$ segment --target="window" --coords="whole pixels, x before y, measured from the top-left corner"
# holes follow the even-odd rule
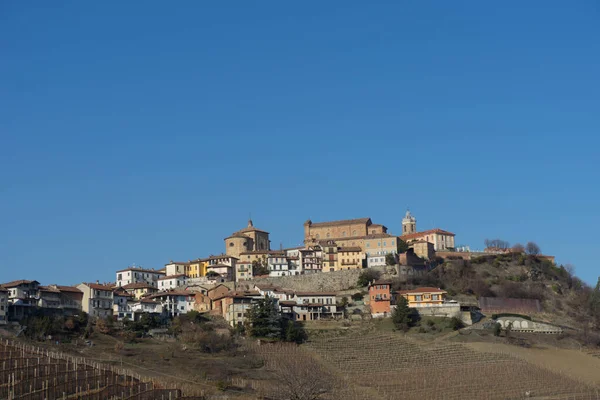
[[[327,238],[330,238],[330,234],[329,231],[326,235]]]
[[[415,297],[415,301],[422,301],[422,296],[420,295],[416,295]]]
[[[240,318],[242,317],[242,313],[237,313],[237,317]]]
[[[395,245],[395,241],[393,239],[391,242],[392,247],[393,246]]]
[[[353,230],[352,233],[353,236],[356,236],[356,230]]]
[[[343,231],[342,234],[343,237],[346,237],[346,231]]]
[[[383,245],[383,246],[387,246],[387,244],[384,240]]]
[[[318,233],[316,236],[316,239],[319,239],[320,237],[320,236]]]
[[[233,247],[234,245],[233,241],[232,243],[231,241],[229,244],[230,247]]]
[[[366,244],[367,249],[368,248],[370,247],[370,243],[368,241]]]

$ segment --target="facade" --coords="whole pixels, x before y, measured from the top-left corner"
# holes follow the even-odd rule
[[[0,286],[0,327],[1,325],[5,325],[7,324],[8,316],[8,290]]]
[[[322,272],[323,264],[323,251],[321,246],[317,244],[312,245],[308,245],[306,249],[300,250],[300,258],[301,272],[305,274],[315,273]]]
[[[322,272],[332,272],[338,270],[338,246],[336,242],[332,240],[320,242],[323,256],[322,261]]]
[[[252,262],[248,260],[241,260],[236,263],[235,271],[236,271],[235,275],[235,279],[237,282],[252,279],[253,275],[252,268]]]
[[[39,286],[38,291],[38,295],[37,306],[43,308],[48,308],[61,309],[61,295],[60,291],[56,288],[45,286]]]
[[[286,258],[287,258],[288,264],[289,275],[300,275],[304,273],[302,266],[301,259],[301,255],[300,251],[305,247],[300,247],[296,248],[288,249],[284,250]]]
[[[291,312],[292,319],[299,321],[305,321],[336,318],[342,317],[342,311],[337,309],[336,300],[336,293],[332,292],[294,292],[294,296],[292,300],[288,301],[280,301],[280,305],[284,314]]]
[[[408,209],[402,221],[402,235],[406,235],[416,233],[416,218],[411,214],[409,210]]]
[[[131,294],[121,289],[116,289],[118,290],[113,291],[113,314],[119,321],[125,318],[127,318],[132,321],[134,320],[134,314],[131,306],[134,300],[134,296]]]
[[[158,290],[165,290],[174,289],[180,286],[186,285],[188,278],[183,272],[182,274],[173,275],[169,275],[158,279],[157,284],[158,282]]]
[[[425,240],[410,241],[409,247],[413,249],[415,255],[426,260],[431,260],[435,255],[435,251],[433,243],[429,242]]]
[[[239,258],[241,253],[252,251],[266,251],[270,250],[270,246],[269,233],[254,227],[252,220],[249,220],[247,227],[235,232],[230,236],[224,239],[225,240],[226,254],[234,257]]]
[[[386,317],[390,315],[392,308],[392,303],[393,297],[391,293],[391,282],[385,281],[374,281],[368,286],[369,296],[369,305],[372,317]]]
[[[185,273],[188,278],[196,278],[205,277],[207,273],[207,269],[209,264],[207,259],[197,259],[189,262],[185,267],[186,272]]]
[[[231,327],[239,326],[243,326],[246,321],[246,314],[259,297],[255,296],[251,296],[243,294],[238,294],[232,293],[216,299],[213,302],[213,309],[212,313],[223,317]]]
[[[387,233],[387,228],[379,224],[373,224],[370,218],[362,218],[358,219],[342,220],[315,223],[308,219],[304,224],[304,240],[305,244],[320,240],[332,240],[345,239],[355,237],[360,237],[373,234]]]
[[[168,264],[165,264],[165,275],[168,276],[184,274],[186,274],[187,270],[188,265],[189,267],[189,262],[176,262],[171,260]]]
[[[177,291],[160,292],[153,294],[146,299],[158,302],[162,307],[162,312],[172,317],[184,314],[194,309],[195,297],[195,292],[187,291],[175,290]]]
[[[138,283],[133,283],[122,286],[121,288],[127,292],[133,295],[135,299],[141,299],[141,298],[157,292],[159,289],[153,286],[146,283],[140,282]]]
[[[71,286],[55,285],[48,285],[49,288],[57,289],[60,293],[60,306],[65,314],[72,315],[82,310],[82,306],[83,292],[76,287]]]
[[[386,233],[381,234],[369,235],[360,239],[358,244],[363,250],[367,256],[374,255],[378,255],[397,254],[397,237]]]
[[[422,287],[418,289],[397,291],[397,294],[406,298],[408,302],[408,307],[415,308],[436,306],[443,305],[447,292],[441,289],[432,287]]]
[[[290,275],[289,271],[289,267],[288,260],[284,252],[273,252],[268,255],[267,260],[267,264],[269,271],[269,276],[276,276],[274,277],[282,276],[286,276]]]
[[[365,262],[365,255],[360,247],[341,247],[337,249],[338,257],[338,261],[337,270],[362,269]]]
[[[367,255],[366,258],[367,266],[368,268],[377,267],[382,267],[387,265],[386,262],[386,256],[382,255]]]
[[[0,285],[1,286],[8,290],[8,300],[11,305],[26,306],[36,306],[39,289],[39,282],[34,280],[17,280]]]
[[[82,310],[87,313],[92,317],[106,318],[112,316],[113,300],[113,290],[111,287],[103,285],[91,283],[82,283],[76,287],[82,292]]]
[[[152,286],[157,287],[157,282],[159,278],[165,276],[166,273],[152,269],[144,269],[135,267],[131,267],[123,270],[117,271],[116,276],[116,286],[120,286],[119,287],[135,283],[145,283]]]

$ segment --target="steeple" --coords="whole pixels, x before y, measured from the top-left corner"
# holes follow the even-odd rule
[[[405,216],[402,220],[402,235],[410,234],[413,233],[417,232],[416,227],[416,218],[411,214],[409,209],[407,209]]]
[[[252,219],[249,219],[248,221],[248,225],[247,227],[249,228],[253,227],[253,223]]]

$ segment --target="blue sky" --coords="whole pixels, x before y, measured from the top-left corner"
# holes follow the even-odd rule
[[[593,284],[600,273],[597,262],[600,122],[600,4],[596,0],[573,2],[349,2],[128,2],[3,2],[0,6],[0,282],[29,277],[47,284],[114,279],[114,271],[134,264],[158,269],[171,259],[186,260],[224,251],[224,237],[245,226],[250,212],[257,227],[270,231],[273,247],[298,245],[303,238],[302,222],[368,217],[399,234],[401,218],[408,206],[417,217],[419,230],[438,227],[456,232],[457,242],[481,249],[485,237],[517,242],[536,241],[545,253],[556,255],[558,263],[573,263],[579,276]]]

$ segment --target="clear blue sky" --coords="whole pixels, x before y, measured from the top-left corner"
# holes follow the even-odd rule
[[[114,280],[114,271],[132,264],[160,268],[169,260],[186,260],[224,251],[224,237],[245,226],[250,212],[256,226],[271,232],[273,247],[297,245],[303,238],[302,222],[365,217],[388,226],[392,233],[400,233],[400,221],[407,207],[417,216],[419,230],[438,227],[456,232],[458,243],[481,249],[486,236],[516,242],[536,241],[545,253],[556,255],[558,263],[573,263],[582,279],[594,284],[598,276],[600,87],[600,2],[590,0],[573,2],[540,1],[522,2],[280,2],[167,2],[13,1],[0,4],[0,282],[23,278],[68,284],[94,280]]]

